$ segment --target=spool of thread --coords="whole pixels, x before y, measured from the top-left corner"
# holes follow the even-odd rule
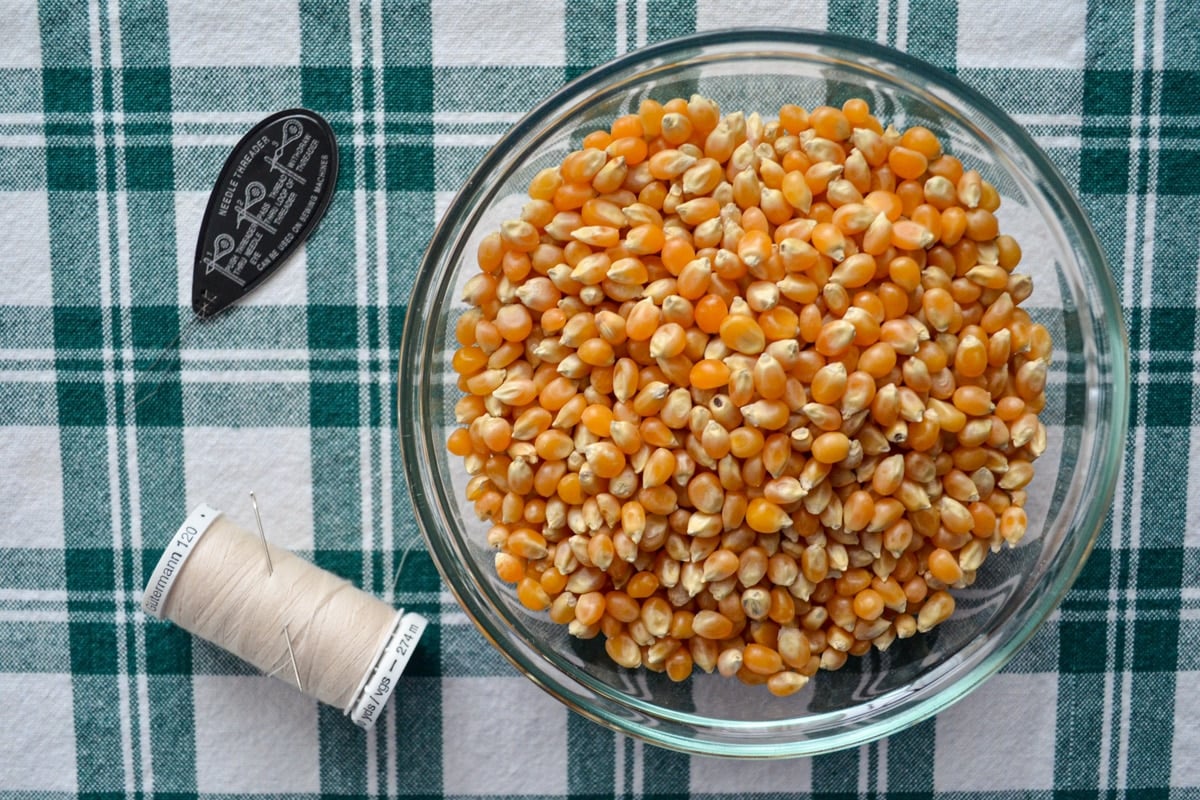
[[[377,722],[427,623],[421,615],[399,611],[341,578],[237,526],[219,511],[202,505],[192,512],[167,546],[144,592],[143,605],[145,612],[159,619],[169,619],[189,632],[228,651],[267,674],[282,678],[321,702],[340,708],[359,726],[369,729]]]

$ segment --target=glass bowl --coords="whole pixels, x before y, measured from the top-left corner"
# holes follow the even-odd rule
[[[854,746],[901,730],[944,709],[1002,667],[1052,611],[1081,569],[1111,502],[1125,432],[1128,406],[1128,356],[1119,302],[1099,245],[1076,198],[1030,136],[994,104],[950,75],[902,53],[864,41],[819,32],[776,30],[726,30],[678,39],[628,54],[570,83],[525,117],[491,150],[452,202],[425,255],[407,314],[399,368],[399,440],[416,515],[440,574],[477,627],[521,672],[568,706],[593,720],[651,743],[692,753],[758,757],[809,755]],[[972,587],[954,592],[959,610],[935,631],[897,642],[885,654],[874,651],[837,672],[821,672],[798,694],[780,700],[761,688],[699,672],[681,685],[646,670],[621,670],[607,658],[601,640],[579,641],[545,616],[524,610],[511,587],[497,579],[485,531],[463,496],[467,473],[445,448],[459,394],[450,361],[455,346],[452,322],[466,308],[459,299],[464,281],[476,271],[476,244],[502,220],[517,216],[534,173],[559,162],[589,132],[635,110],[646,96],[660,101],[697,92],[714,98],[724,111],[775,113],[783,103],[840,105],[847,97],[864,97],[880,119],[903,128],[921,123],[939,134],[946,150],[981,172],[1001,192],[1000,229],[1017,237],[1025,254],[1021,268],[1035,278],[1035,292],[1022,306],[1051,331],[1055,345],[1044,414],[1049,443],[1028,493],[1029,532],[1019,546],[991,557]]]

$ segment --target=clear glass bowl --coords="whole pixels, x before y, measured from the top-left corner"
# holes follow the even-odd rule
[[[814,32],[778,30],[732,30],[683,38],[633,52],[570,83],[524,118],[491,150],[454,200],[429,245],[408,310],[399,369],[399,437],[415,512],[441,576],[480,630],[521,672],[574,710],[600,723],[662,746],[695,753],[760,757],[808,755],[849,747],[899,731],[946,708],[1003,666],[1051,612],[1079,573],[1111,502],[1128,412],[1128,354],[1117,296],[1098,243],[1076,199],[1050,161],[1018,125],[987,99],[943,71],[874,43]],[[840,672],[820,673],[801,693],[783,700],[734,680],[699,673],[681,685],[646,670],[621,670],[606,657],[601,640],[578,641],[543,615],[527,612],[495,574],[485,530],[463,498],[467,475],[444,444],[454,425],[453,321],[465,308],[459,299],[462,285],[477,269],[474,256],[480,238],[519,212],[530,178],[541,168],[556,164],[590,131],[636,109],[646,96],[662,101],[698,92],[715,99],[724,111],[775,113],[782,103],[839,105],[850,96],[865,97],[878,117],[901,128],[922,124],[940,134],[946,150],[982,172],[1002,194],[1001,230],[1017,237],[1025,253],[1021,268],[1035,276],[1035,292],[1023,306],[1054,335],[1055,349],[1044,415],[1050,441],[1029,491],[1029,533],[1020,546],[991,557],[971,588],[955,592],[959,607],[952,619],[933,631],[851,661]]]

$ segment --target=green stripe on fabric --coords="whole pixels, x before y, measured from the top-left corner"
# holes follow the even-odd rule
[[[0,671],[7,673],[60,673],[69,653],[68,629],[59,623],[27,621],[0,621]]]
[[[623,793],[632,793],[634,781],[635,763],[636,753],[642,749],[633,739],[627,736],[621,737],[623,749],[623,773],[618,778],[618,783]]]
[[[508,112],[523,115],[563,85],[564,71],[558,67],[534,66],[518,69],[504,66],[484,65],[480,66],[439,66],[434,73],[435,90],[434,105],[436,111],[463,112]]]
[[[616,757],[615,747],[623,747],[623,740],[611,732],[572,712],[567,719],[567,737],[566,746],[568,794],[573,800],[611,798],[616,794],[615,788],[623,777],[615,775]]]
[[[1059,690],[1056,719],[1055,770],[1056,782],[1058,788],[1086,790],[1095,786],[1101,758],[1097,745],[1105,711],[1103,666],[1103,662],[1097,674],[1074,674],[1067,672],[1060,674],[1058,685]],[[1088,658],[1096,645],[1104,647],[1103,632],[1099,642],[1083,640],[1063,634],[1061,645],[1065,652],[1075,643],[1086,644],[1083,654]],[[1102,663],[1104,650],[1099,651]]]
[[[567,0],[565,14],[565,33],[566,63],[563,77],[568,81],[613,58],[617,53],[616,30],[616,8],[612,3],[601,0]]]
[[[307,418],[312,470],[313,538],[315,548],[356,550],[356,567],[345,577],[360,585],[366,569],[361,533],[362,511],[358,437],[355,432],[360,416],[358,385],[353,375],[326,378],[309,384]],[[314,316],[297,309],[305,323],[309,347],[334,343],[327,340],[336,337],[340,352],[356,352],[358,344],[356,271],[337,268],[343,261],[335,256],[349,247],[355,261],[364,254],[355,253],[356,227],[365,221],[356,220],[354,203],[331,203],[331,211],[321,223],[306,247],[312,254],[314,268],[307,276],[307,289],[311,303],[349,303],[341,313],[328,314],[320,306]],[[353,111],[356,98],[361,102],[361,90],[356,91],[348,61],[351,45],[351,8],[344,2],[333,4],[307,4],[301,9],[301,63],[313,65],[300,70],[303,102],[323,114]],[[339,189],[344,179],[357,186],[364,185],[365,165],[353,131],[337,131],[340,155],[349,152],[351,157],[339,159]],[[367,775],[359,773],[357,780],[365,790]],[[324,348],[310,350],[310,358],[319,357]],[[321,725],[321,736],[325,737],[327,725]]]
[[[641,749],[642,759],[642,786],[644,800],[667,800],[689,796],[689,757],[684,754],[644,744]]]
[[[1087,64],[1090,69],[1129,69],[1133,59],[1133,4],[1117,4],[1094,0],[1087,4],[1086,31]]]
[[[630,2],[625,4],[624,13],[625,36],[623,42],[621,43],[623,51],[627,52],[636,50],[638,46],[638,32],[637,28],[638,6],[638,2]]]
[[[99,347],[106,337],[96,253],[110,245],[100,227],[100,214],[94,192],[99,185],[97,153],[89,136],[69,145],[48,147],[45,154],[48,180],[52,281],[56,304],[76,307],[80,312],[68,317],[56,312],[55,341],[67,347]],[[68,573],[66,582],[115,589],[110,491],[109,447],[105,429],[109,419],[104,384],[88,374],[62,378],[58,384],[58,419],[74,427],[60,432],[60,456],[63,467],[63,508],[67,547],[90,546],[107,551],[109,568],[92,573]],[[94,621],[85,614],[86,605],[68,597],[69,664],[73,674],[74,739],[96,743],[75,753],[78,774],[87,776],[85,790],[120,789],[125,783],[121,754],[120,714],[124,712],[115,678],[123,649],[111,617]],[[97,81],[92,73],[88,9],[77,4],[48,3],[39,7],[43,85],[50,114],[92,109]],[[48,136],[55,117],[46,116]]]
[[[1143,712],[1129,717],[1128,748],[1144,757],[1129,761],[1127,781],[1130,786],[1156,787],[1170,784],[1171,737],[1161,720],[1174,718],[1174,677],[1179,629],[1177,612],[1170,621],[1133,620],[1131,643],[1122,666],[1140,673],[1132,683],[1133,695],[1125,700]],[[1151,126],[1161,110],[1161,83],[1152,72],[1155,37],[1151,9],[1145,9],[1141,35],[1142,63],[1133,62],[1135,82],[1133,92],[1135,113],[1141,118],[1136,134],[1144,139],[1158,134]],[[1169,585],[1179,585],[1172,566],[1162,569],[1162,556],[1142,547],[1130,553],[1130,574],[1136,581],[1135,588],[1157,586],[1156,575],[1166,575]],[[1155,191],[1161,163],[1158,150],[1138,147],[1134,152],[1135,168],[1131,188],[1144,195]],[[1134,240],[1137,263],[1151,265],[1156,274],[1167,266],[1156,253],[1157,243],[1145,236]],[[1149,392],[1146,385],[1145,424],[1163,421],[1162,391]],[[1171,432],[1148,429],[1145,442],[1148,453],[1179,452],[1181,448],[1159,449],[1170,445],[1162,439]],[[1132,344],[1139,349],[1152,345],[1154,308]],[[1148,276],[1142,268],[1134,272],[1142,292],[1152,296],[1159,275]],[[1190,420],[1193,391],[1173,393],[1180,399],[1174,412]],[[1150,506],[1143,506],[1140,528],[1147,531],[1164,522]],[[1138,222],[1141,226],[1156,226],[1155,208],[1138,204]],[[1159,458],[1145,463],[1146,471],[1162,469],[1165,459]],[[1153,709],[1144,705],[1150,695],[1155,697]],[[1170,478],[1145,474],[1146,481]],[[1131,601],[1136,612],[1139,597],[1135,594]],[[1165,670],[1171,672],[1165,679],[1156,673]]]
[[[390,540],[382,542],[387,570],[381,588],[396,591],[395,601],[411,608],[418,593],[441,586],[436,578],[429,582],[432,564],[418,548],[419,539],[394,436],[385,435],[396,430],[395,385],[396,355],[409,293],[417,278],[417,267],[434,220],[433,192],[436,187],[436,159],[428,182],[417,192],[388,193],[384,219],[386,250],[377,254],[377,269],[387,272],[383,294],[374,296],[373,321],[378,331],[372,373],[377,376],[371,383],[374,413],[381,415],[379,432],[372,431],[378,465],[390,467],[390,485],[378,485],[377,525],[390,530]],[[434,88],[432,9],[426,2],[409,4],[403,13],[384,13],[382,34],[384,71],[384,109],[403,108],[407,118],[415,120],[408,129],[433,136]],[[422,715],[429,720],[428,730],[421,731],[421,748],[428,758],[441,760],[442,740],[440,719],[442,700],[440,683],[427,681],[428,690],[422,699]],[[441,627],[428,638],[433,646],[422,663],[409,668],[415,674],[440,672]],[[397,711],[391,722],[404,737],[412,712]],[[427,788],[441,790],[441,772],[431,770],[424,782]],[[404,565],[395,587],[389,585],[400,563]],[[403,83],[388,80],[388,74],[404,75]],[[404,46],[395,47],[397,31]],[[407,778],[400,774],[402,786]]]
[[[39,114],[43,111],[42,70],[9,68],[5,71],[4,82],[6,91],[0,94],[0,113],[13,114]]]
[[[854,0],[829,0],[827,14],[827,27],[830,32],[874,40],[877,35],[877,26],[878,14],[873,4]]]
[[[812,800],[831,800],[857,794],[859,779],[859,752],[857,748],[814,757],[812,761]]]
[[[243,66],[214,68],[210,67],[179,66],[172,68],[172,101],[174,110],[188,112],[209,112],[213,110],[214,98],[221,98],[220,111],[224,113],[247,112],[261,113],[266,109],[283,109],[302,104],[302,76],[300,67],[284,66]],[[253,92],[247,90],[253,86]]]
[[[143,549],[127,574],[131,590],[139,590],[156,557],[181,519],[187,507],[182,430],[182,390],[177,390],[178,344],[172,346],[190,312],[178,308],[179,289],[176,268],[179,238],[189,234],[176,231],[174,184],[176,179],[173,149],[159,142],[159,133],[170,125],[128,125],[128,119],[140,115],[170,116],[172,105],[169,35],[166,8],[123,9],[120,19],[121,62],[126,68],[113,74],[126,122],[122,124],[127,192],[126,196],[130,293],[134,304],[127,318],[136,364],[147,369],[128,390],[149,399],[135,411],[135,420],[145,425],[136,431],[138,503]],[[169,749],[157,743],[173,738],[191,719],[185,714],[164,714],[149,720],[152,761],[171,766],[163,771],[163,790],[195,791],[195,745]],[[175,628],[143,628],[144,652],[134,652],[138,670],[156,674],[190,674],[190,640]],[[192,705],[192,682],[174,677],[146,683],[150,705],[167,701]],[[133,48],[125,30],[139,31]]]
[[[150,754],[154,770],[154,787],[156,796],[162,797],[166,793],[194,793],[196,789],[196,748],[194,702],[191,677],[190,657],[181,676],[150,675],[146,678],[150,716],[147,722],[151,731]],[[190,640],[186,632],[176,631],[174,637],[180,640]],[[179,645],[190,655],[190,649],[180,641]]]
[[[696,0],[644,0],[646,7],[647,43],[653,43],[686,35],[695,32],[696,20]]]
[[[1079,181],[1080,192],[1097,197],[1088,207],[1113,264],[1123,264],[1125,236],[1132,234],[1125,229],[1125,199],[1132,163],[1125,140],[1118,151],[1108,153],[1108,162],[1095,156],[1100,148],[1091,144],[1088,117],[1133,114],[1135,81],[1132,42],[1133,23],[1131,7],[1093,2],[1088,4],[1086,47],[1088,69],[1084,73],[1083,101],[1084,123]],[[1064,764],[1068,759],[1082,771],[1083,765],[1096,765],[1091,775],[1078,774],[1069,781],[1085,789],[1105,773],[1108,777],[1107,790],[1117,786],[1117,769],[1123,734],[1120,717],[1124,691],[1120,671],[1125,667],[1126,626],[1122,613],[1107,634],[1108,646],[1104,651],[1103,667],[1097,666],[1097,654],[1086,655],[1078,651],[1099,639],[1099,631],[1065,630],[1064,655],[1073,664],[1118,670],[1103,693],[1101,710],[1084,721],[1093,724],[1092,731],[1110,730],[1106,748],[1096,734],[1068,742],[1062,741],[1074,728],[1073,723],[1059,728],[1056,764]],[[1127,583],[1128,552],[1124,548],[1109,553],[1107,584],[1111,591],[1120,591]],[[1129,529],[1131,512],[1127,503],[1112,524],[1122,531]],[[1060,696],[1077,685],[1069,672],[1059,675]],[[1129,493],[1134,470],[1127,468],[1123,491]],[[1138,393],[1134,393],[1133,419],[1137,419]],[[1139,326],[1131,319],[1131,332]],[[1134,269],[1131,263],[1123,269]]]
[[[320,773],[321,789],[323,793],[342,795],[368,795],[366,779],[367,765],[366,752],[367,732],[349,723],[341,710],[321,705],[318,714]]]
[[[401,796],[430,797],[441,797],[443,792],[442,755],[443,723],[440,703],[429,702],[428,698],[440,696],[442,684],[440,677],[421,677],[421,671],[414,671],[417,659],[428,659],[425,640],[431,636],[428,628],[419,647],[403,678],[405,690],[396,693],[391,700],[389,713],[397,720],[396,735],[402,757],[396,765]],[[458,746],[467,747],[472,745],[459,741]]]
[[[1132,682],[1130,694],[1127,701],[1137,713],[1131,713],[1129,721],[1129,754],[1137,756],[1129,758],[1126,784],[1130,790],[1164,788],[1170,785],[1171,773],[1175,686],[1177,681],[1172,671],[1141,674]],[[1145,646],[1154,648],[1148,641]]]
[[[66,588],[64,553],[60,550],[52,555],[46,548],[0,547],[0,588],[19,590],[60,590]],[[61,658],[54,666],[61,666]]]
[[[956,6],[943,0],[909,0],[907,39],[907,53],[953,73],[957,70],[957,46],[958,10]]]
[[[1080,112],[1079,101],[1083,82],[1079,71],[1062,68],[1018,68],[1005,66],[1000,68],[969,67],[956,70],[957,76],[1006,110],[1010,114],[1028,114],[1051,115],[1076,114]]]
[[[72,678],[74,703],[76,750],[76,770],[80,794],[100,792],[123,792],[125,783],[122,768],[120,715],[113,712],[121,706],[115,681],[111,676],[83,674],[74,669]],[[74,645],[76,634],[73,624],[72,639]]]
[[[41,31],[41,62],[43,68],[82,68],[90,70],[91,62],[89,27],[87,6],[70,0],[41,0],[38,5],[39,22]]]
[[[931,719],[888,738],[887,769],[888,795],[930,796],[934,790],[934,767],[936,736],[936,719]]]
[[[107,205],[107,238],[110,287],[104,301],[112,305],[107,319],[113,354],[111,368],[117,377],[113,392],[114,420],[122,433],[128,420],[125,399],[131,395],[123,379],[123,353],[132,337],[128,310],[110,300],[118,298],[128,270],[123,244],[122,220],[129,217],[129,191],[170,189],[172,171],[169,148],[144,148],[139,161],[117,143],[123,138],[123,93],[116,81],[120,74],[109,67],[121,60],[121,17],[102,0],[95,11],[99,22],[101,60],[105,68],[99,76],[103,115],[105,201]],[[140,713],[143,696],[136,675],[145,671],[141,631],[125,614],[127,600],[144,586],[140,555],[133,554],[133,509],[138,503],[135,459],[136,441],[120,434],[116,439],[116,482],[120,500],[117,532],[119,547],[115,559],[117,584],[123,591],[114,598],[119,678],[126,701],[121,713],[129,719],[122,746],[132,755],[125,767],[126,779],[139,786],[143,781],[145,758],[141,746],[144,721]]]

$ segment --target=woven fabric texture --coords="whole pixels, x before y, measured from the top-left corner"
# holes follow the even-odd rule
[[[11,0],[0,5],[0,506],[11,515],[0,528],[0,800],[340,795],[590,797],[1200,797],[1200,426],[1196,358],[1200,221],[1200,4],[1190,1],[1029,3],[1016,0],[807,0],[698,0],[381,2],[167,2]],[[419,540],[394,436],[396,365],[401,327],[420,258],[442,210],[484,153],[520,116],[567,81],[624,51],[693,31],[746,23],[823,28],[895,46],[960,76],[1024,124],[1078,192],[1106,248],[1126,313],[1133,360],[1133,414],[1114,506],[1084,573],[1057,613],[1004,671],[948,711],[889,740],[830,756],[767,764],[692,758],[622,737],[569,712],[515,672],[486,642],[448,595]],[[252,526],[248,490],[256,490],[270,538],[385,596],[399,558],[409,553],[394,599],[433,621],[390,711],[371,734],[139,609],[140,592],[164,544],[192,506],[207,501]],[[326,115],[341,142],[337,195],[312,241],[263,288],[213,325],[195,325],[189,307],[195,238],[210,187],[230,147],[261,117],[297,105]],[[158,387],[154,401],[135,406],[135,395]]]

